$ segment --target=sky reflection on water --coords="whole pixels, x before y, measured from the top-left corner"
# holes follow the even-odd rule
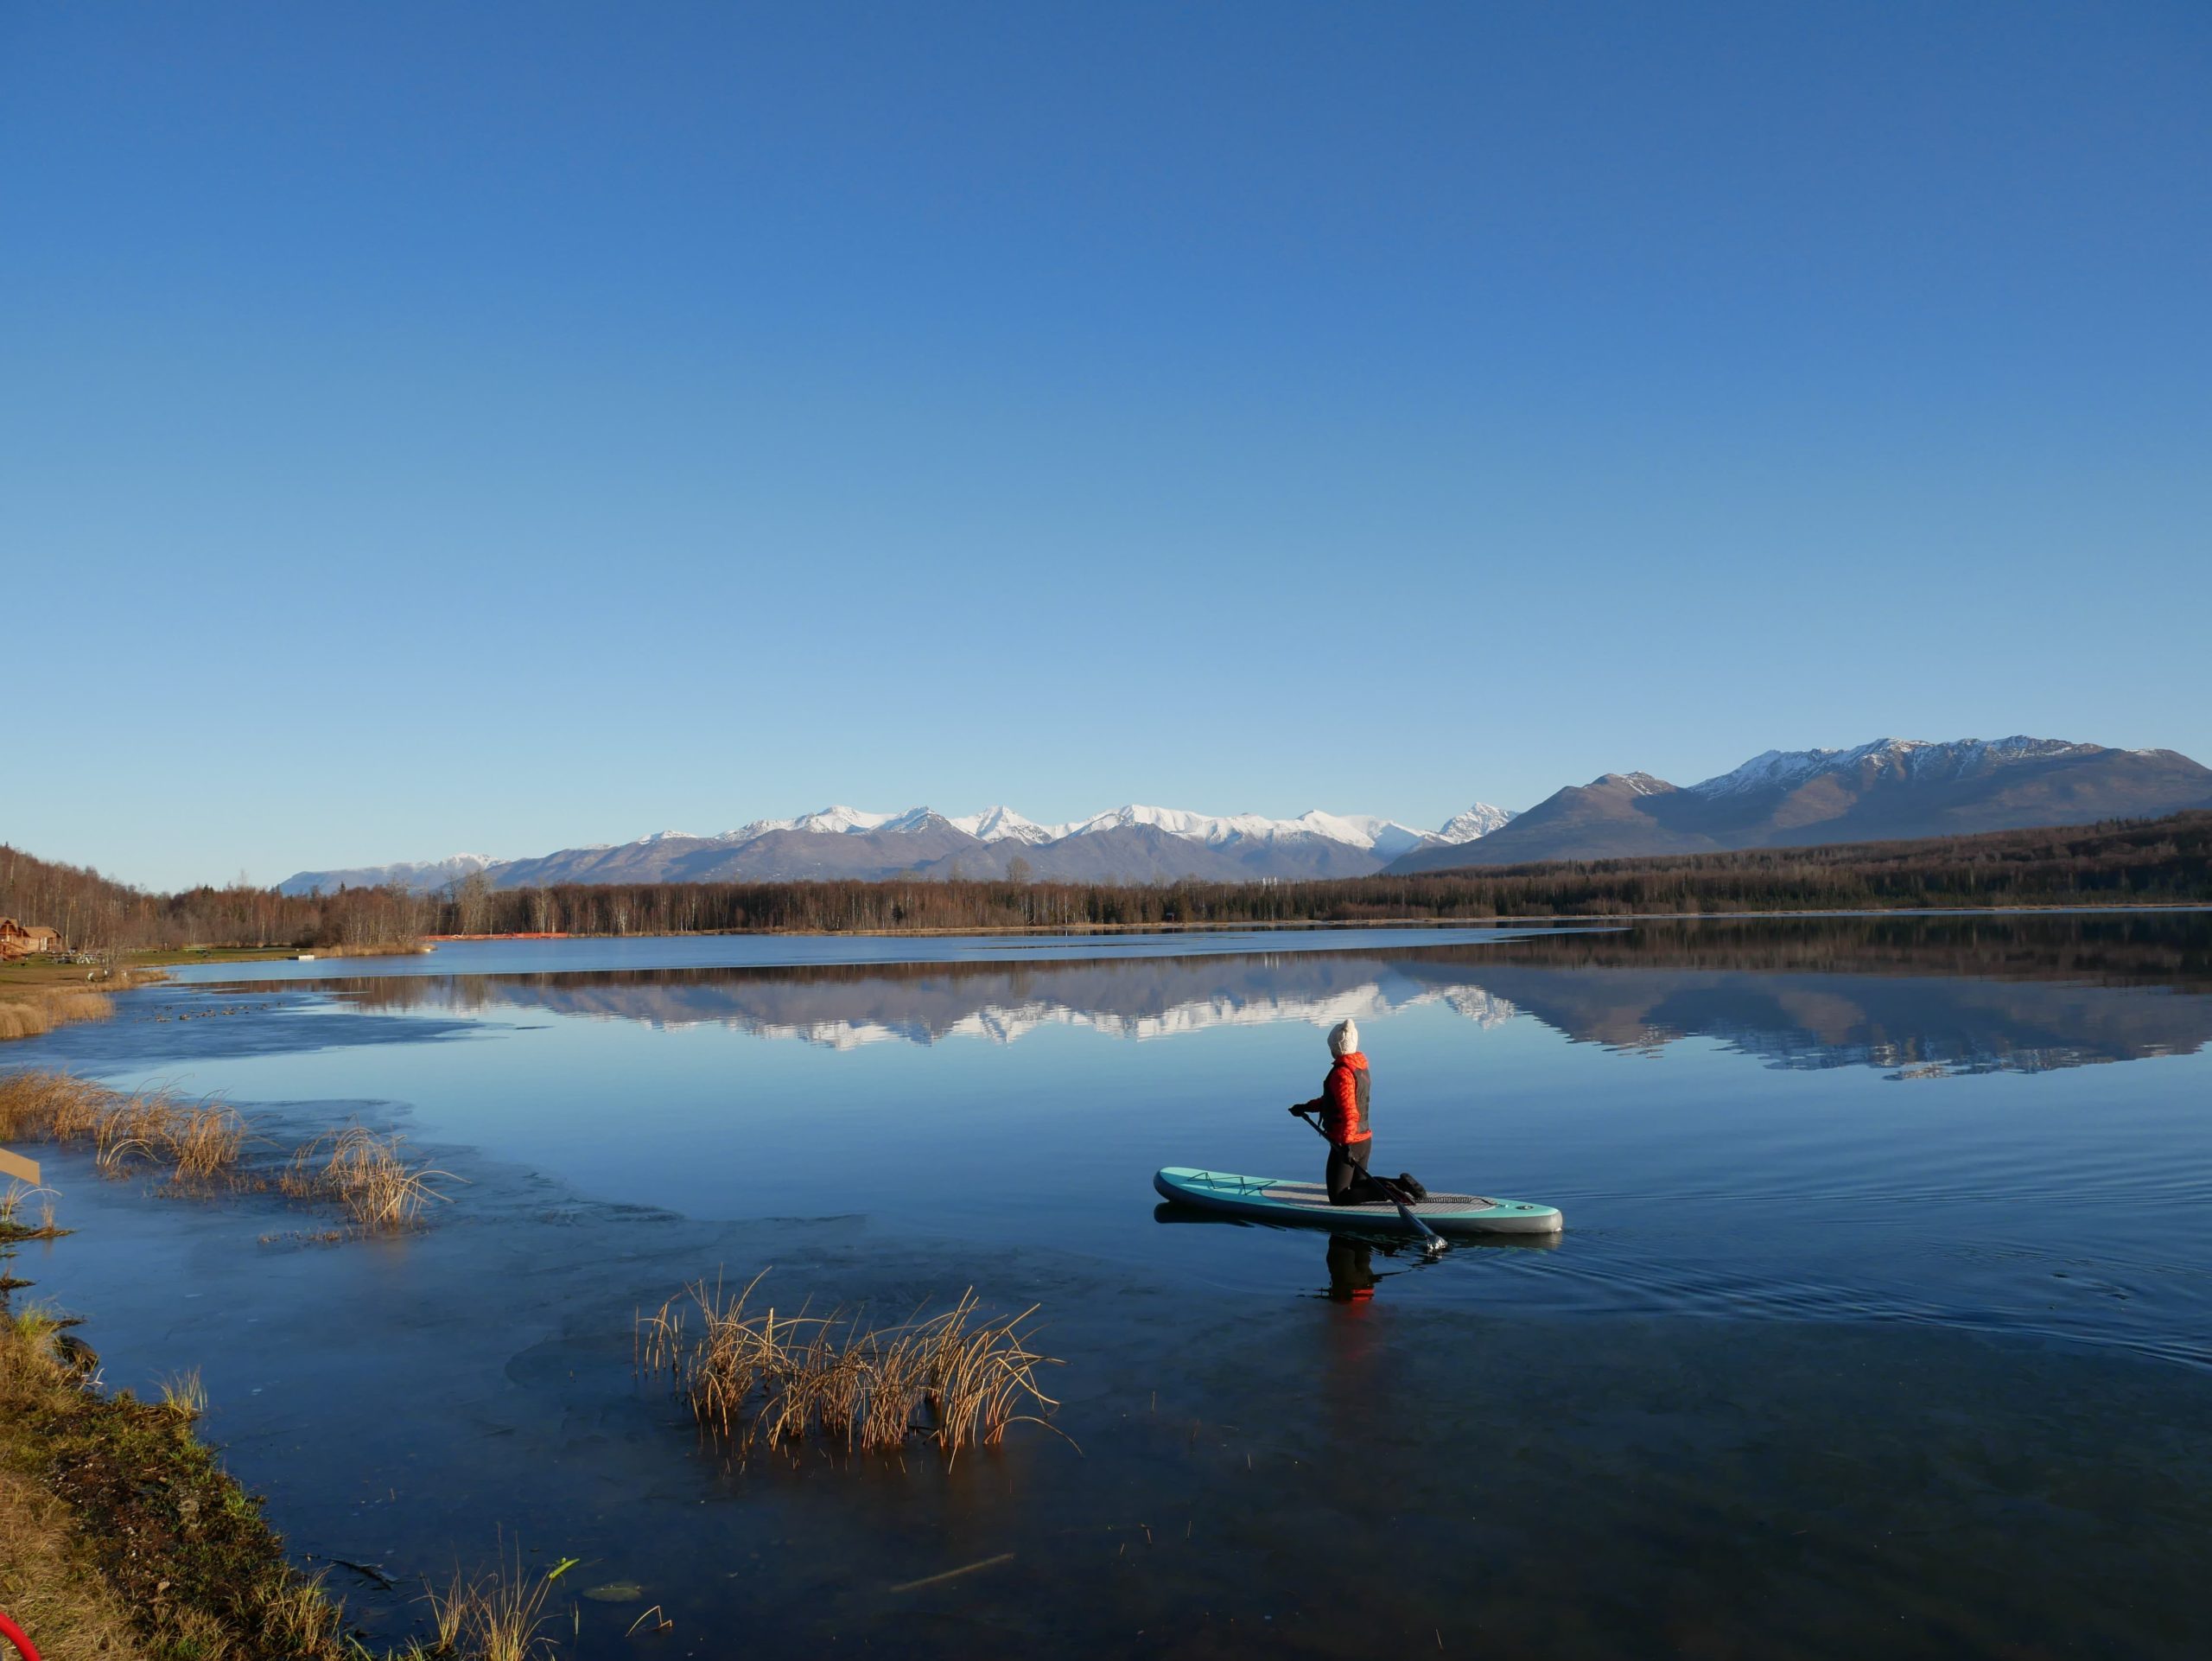
[[[115,1368],[218,1360],[238,1456],[299,1527],[335,1552],[372,1515],[402,1555],[440,1554],[525,1503],[550,1505],[613,1556],[646,1541],[687,1621],[740,1620],[799,1648],[868,1632],[931,1652],[1022,1639],[1109,1654],[1138,1627],[1300,1613],[1298,1650],[1346,1654],[1439,1630],[1569,1653],[1625,1653],[1656,1618],[1686,1651],[1843,1654],[1909,1611],[1905,1653],[2031,1640],[2037,1626],[2152,1654],[2205,1624],[2153,1571],[2212,1537],[2204,1392],[2212,1368],[2212,1262],[2201,1210],[2212,1185],[2212,923],[2142,918],[1706,924],[1440,944],[1434,936],[1236,951],[1007,958],[986,942],[925,942],[925,961],[554,968],[557,947],[469,974],[442,954],[390,973],[166,988],[10,1056],[213,1091],[298,1128],[353,1114],[398,1123],[473,1184],[431,1234],[391,1248],[279,1253],[251,1244],[266,1218],[145,1202],[65,1170],[69,1199],[99,1212],[39,1276],[99,1317]],[[690,1275],[772,1263],[792,1295],[894,1301],[958,1290],[1047,1302],[1081,1462],[1031,1446],[1003,1455],[1013,1497],[830,1474],[718,1476],[626,1381],[626,1312]],[[1302,1232],[1186,1222],[1154,1205],[1155,1165],[1302,1172],[1315,1144],[1281,1109],[1319,1087],[1325,1026],[1350,1014],[1374,1060],[1380,1159],[1430,1181],[1560,1204],[1569,1231],[1554,1250],[1459,1250],[1434,1265]],[[924,1626],[860,1582],[895,1584],[1016,1541],[1020,1564]],[[1212,1530],[1214,1542],[1122,1585],[1090,1543],[1164,1515]],[[398,1391],[410,1403],[360,1448],[320,1446],[309,1384],[330,1400]],[[884,1572],[728,1579],[706,1562],[796,1540]],[[1303,1595],[1314,1531],[1346,1531],[1360,1588],[1339,1608]],[[423,1512],[407,1520],[348,1508],[369,1454],[405,1468]],[[1949,1532],[1905,1569],[1872,1548],[1900,1528],[1899,1494]],[[1433,1550],[1383,1526],[1349,1458],[1438,1531]],[[716,1506],[710,1541],[661,1528],[659,1506]],[[1566,1493],[1574,1514],[1501,1533],[1492,1505],[1537,1515]],[[1605,1575],[1603,1594],[1535,1549],[1534,1538]],[[1124,1416],[1166,1391],[1183,1431]],[[149,1251],[192,1263],[189,1293],[147,1269]],[[424,1460],[467,1477],[433,1503]],[[1193,1653],[1243,1649],[1224,1624]],[[1973,1550],[2011,1554],[1968,1583]],[[330,1298],[366,1329],[331,1327]]]

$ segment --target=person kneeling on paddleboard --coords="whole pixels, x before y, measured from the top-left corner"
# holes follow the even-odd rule
[[[1370,1078],[1367,1059],[1360,1050],[1357,1023],[1348,1019],[1330,1030],[1327,1041],[1333,1059],[1319,1098],[1291,1105],[1287,1111],[1298,1117],[1318,1113],[1330,1147],[1324,1180],[1331,1205],[1353,1205],[1388,1201],[1393,1197],[1386,1187],[1368,1174],[1374,1142],[1370,1120]],[[1409,1175],[1402,1173],[1395,1181],[1414,1200],[1426,1197],[1427,1190]]]

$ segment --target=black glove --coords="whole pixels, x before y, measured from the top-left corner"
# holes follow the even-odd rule
[[[1302,1117],[1308,1111],[1307,1104],[1301,1103],[1291,1104],[1288,1110],[1290,1115]]]

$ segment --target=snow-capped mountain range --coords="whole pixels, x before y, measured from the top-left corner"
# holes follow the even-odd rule
[[[1613,773],[1558,792],[1523,814],[1478,802],[1433,831],[1382,817],[1311,811],[1293,818],[1213,814],[1134,804],[1065,824],[1041,824],[1002,805],[955,817],[920,806],[893,814],[836,805],[791,818],[760,819],[714,837],[666,830],[641,839],[506,861],[466,854],[421,863],[297,873],[278,886],[291,894],[395,882],[431,893],[480,872],[496,888],[588,882],[1007,877],[1096,882],[1349,876],[1471,866],[1951,835],[2161,814],[2212,805],[2212,772],[2174,751],[2132,749],[2024,736],[1942,742],[1889,738],[1849,748],[1766,752],[1724,773],[1681,787],[1647,773]]]
[[[1511,811],[1478,802],[1433,833],[1373,816],[1343,816],[1314,810],[1293,819],[1273,819],[1255,814],[1218,815],[1132,804],[1083,819],[1052,825],[1038,824],[1002,804],[975,814],[943,817],[943,822],[984,843],[1014,840],[1034,846],[1114,829],[1145,825],[1214,848],[1248,839],[1270,840],[1279,836],[1310,834],[1377,852],[1385,860],[1417,847],[1470,840],[1511,819]],[[835,805],[793,818],[756,820],[713,839],[741,843],[777,830],[845,834],[867,831],[913,832],[935,817],[926,805],[891,815]],[[681,837],[686,833],[662,832],[659,837]]]
[[[946,817],[925,805],[891,814],[837,805],[792,818],[758,819],[709,837],[666,830],[627,843],[592,845],[531,858],[500,860],[467,853],[431,862],[296,873],[278,886],[291,894],[395,882],[435,893],[480,871],[494,887],[541,886],[569,881],[770,881],[834,877],[880,878],[910,871],[925,877],[1004,877],[1020,858],[1031,878],[1117,881],[1196,876],[1217,880],[1363,875],[1410,852],[1463,843],[1510,821],[1511,811],[1478,802],[1433,831],[1381,817],[1311,811],[1287,820],[1252,814],[1217,815],[1135,803],[1062,824],[1042,824],[1001,804],[971,814]]]

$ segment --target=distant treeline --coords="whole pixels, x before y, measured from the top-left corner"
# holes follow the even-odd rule
[[[2155,819],[1906,842],[1487,868],[1412,875],[1284,882],[1120,885],[911,880],[574,886],[498,890],[474,876],[428,898],[392,888],[345,889],[331,895],[288,896],[245,886],[154,895],[0,846],[0,913],[60,927],[73,946],[271,944],[368,947],[433,933],[551,933],[631,935],[716,931],[804,932],[1044,928],[1614,916],[1632,913],[2212,903],[2212,811]]]
[[[330,896],[296,898],[244,884],[220,888],[204,886],[170,895],[149,893],[105,877],[94,869],[46,861],[0,843],[0,915],[58,928],[68,950],[79,952],[205,945],[378,945],[398,943],[431,931],[448,902],[384,888],[357,888]]]

